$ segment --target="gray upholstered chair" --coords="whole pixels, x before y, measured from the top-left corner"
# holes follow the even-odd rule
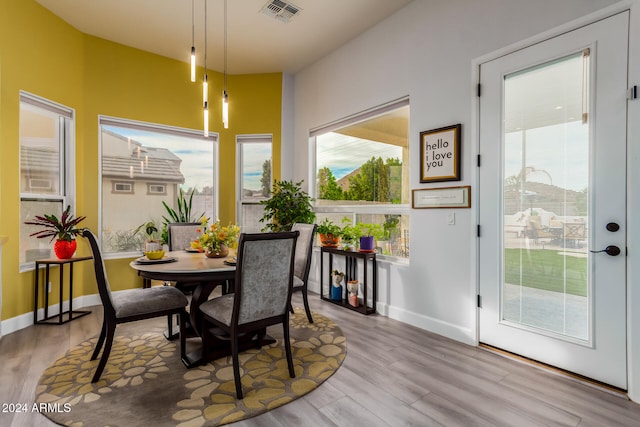
[[[90,230],[84,229],[82,234],[89,242],[92,251],[96,281],[103,308],[103,319],[101,332],[90,360],[95,360],[104,344],[101,357],[91,382],[97,382],[100,378],[109,357],[117,324],[157,317],[178,314],[180,319],[180,332],[184,335],[186,312],[185,308],[188,303],[186,296],[178,289],[168,286],[161,286],[142,289],[134,289],[123,291],[113,294],[111,292],[102,257],[96,238]],[[185,348],[181,346],[181,358],[184,359],[185,353]]]
[[[174,251],[183,250],[191,247],[190,243],[198,238],[200,234],[201,224],[199,223],[169,223],[167,226],[167,233],[169,250]]]
[[[313,224],[295,223],[292,227],[291,231],[299,231],[300,234],[297,241],[294,268],[293,291],[301,291],[303,296],[303,301],[306,314],[309,322],[313,324],[313,319],[309,307],[307,291],[307,285],[312,257],[314,237],[316,231],[317,225]]]
[[[230,339],[237,399],[243,399],[239,362],[239,339],[241,335],[245,337],[245,342],[252,344],[259,348],[267,326],[282,323],[284,332],[284,342],[289,373],[291,377],[295,377],[289,334],[289,311],[292,288],[295,250],[299,231],[291,232],[242,234],[239,239],[234,293],[224,295],[201,304],[199,308],[203,316],[202,325],[203,352],[206,361],[207,349],[211,347],[211,334],[224,333]]]

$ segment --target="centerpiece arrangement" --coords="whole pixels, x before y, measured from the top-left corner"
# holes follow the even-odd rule
[[[206,257],[219,258],[228,256],[230,248],[235,249],[237,245],[237,240],[240,233],[240,227],[234,224],[230,224],[223,227],[218,219],[210,225],[208,218],[203,218],[201,221],[202,228],[200,230],[201,234],[197,240],[191,242],[191,247],[205,253]]]
[[[54,251],[58,259],[68,259],[72,257],[76,250],[77,244],[75,238],[77,235],[82,233],[82,229],[77,228],[78,224],[86,218],[83,216],[73,218],[69,204],[59,219],[54,214],[41,216],[36,215],[34,221],[26,221],[24,224],[40,226],[45,229],[30,234],[30,236],[34,236],[38,238],[44,238],[51,237],[51,241],[56,240],[54,244]]]

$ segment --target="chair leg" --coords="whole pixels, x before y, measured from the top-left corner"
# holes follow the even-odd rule
[[[292,304],[289,305],[289,310],[291,314],[294,314],[294,310],[292,306]]]
[[[167,340],[173,340],[177,338],[176,334],[174,334],[173,329],[173,318],[174,314],[170,314],[167,316],[168,320],[168,327],[166,336]]]
[[[90,359],[91,360],[95,360],[100,352],[101,349],[105,339],[106,333],[106,319],[103,319],[103,321],[100,334],[93,353]]]
[[[289,320],[287,315],[283,323],[283,327],[284,341],[287,361],[289,372],[291,378],[295,378],[295,373],[292,356],[290,339],[289,328]]]
[[[97,382],[100,378],[110,354],[111,349],[116,326],[114,322],[114,324],[108,324],[106,328],[106,339],[104,349],[100,360],[93,377],[92,382],[93,383]]]
[[[307,293],[307,289],[306,284],[302,289],[304,307],[309,323],[313,323],[313,319],[311,313],[309,305]]]
[[[231,342],[233,365],[234,376],[235,382],[237,399],[241,400],[243,397],[241,382],[240,372],[239,367],[238,345],[239,347],[237,331],[233,331],[231,334]]]
[[[186,321],[187,315],[186,310],[183,309],[178,315],[179,317],[179,326],[180,344],[180,348],[181,360],[184,362],[186,359]]]

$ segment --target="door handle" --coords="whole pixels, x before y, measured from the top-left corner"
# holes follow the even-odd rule
[[[604,252],[611,256],[618,256],[621,252],[620,248],[618,246],[612,245],[608,245],[605,249],[597,251],[590,250],[591,253],[599,253]]]

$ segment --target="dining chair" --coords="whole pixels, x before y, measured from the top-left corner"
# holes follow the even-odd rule
[[[203,303],[199,308],[202,314],[202,328],[203,352],[205,356],[213,341],[212,336],[222,332],[230,342],[237,399],[243,399],[240,373],[239,354],[240,336],[245,336],[245,345],[248,337],[253,339],[247,343],[260,348],[267,326],[281,323],[283,327],[285,351],[290,377],[295,378],[289,333],[289,311],[292,289],[295,255],[297,239],[300,233],[296,231],[289,232],[241,234],[239,239],[234,293],[226,294]]]
[[[317,228],[317,224],[294,223],[291,229],[293,231],[299,231],[300,234],[297,240],[294,266],[293,289],[294,292],[298,291],[302,292],[304,307],[309,323],[314,323],[309,306],[308,299],[307,284],[311,265],[314,237]],[[293,313],[293,309],[290,305],[290,312]]]
[[[188,303],[186,296],[179,290],[170,286],[159,286],[148,288],[124,290],[114,294],[111,291],[100,249],[95,236],[89,229],[84,229],[81,235],[89,241],[93,257],[95,276],[100,297],[103,307],[103,320],[100,334],[90,360],[96,360],[102,348],[102,354],[91,383],[97,382],[100,378],[108,360],[112,346],[115,329],[118,324],[163,316],[179,315],[180,333],[184,335],[186,312],[185,308]],[[185,355],[185,347],[181,345],[181,360]]]
[[[201,233],[200,230],[202,227],[200,223],[167,223],[167,232],[169,251],[183,250],[191,247],[191,242],[197,239]]]

